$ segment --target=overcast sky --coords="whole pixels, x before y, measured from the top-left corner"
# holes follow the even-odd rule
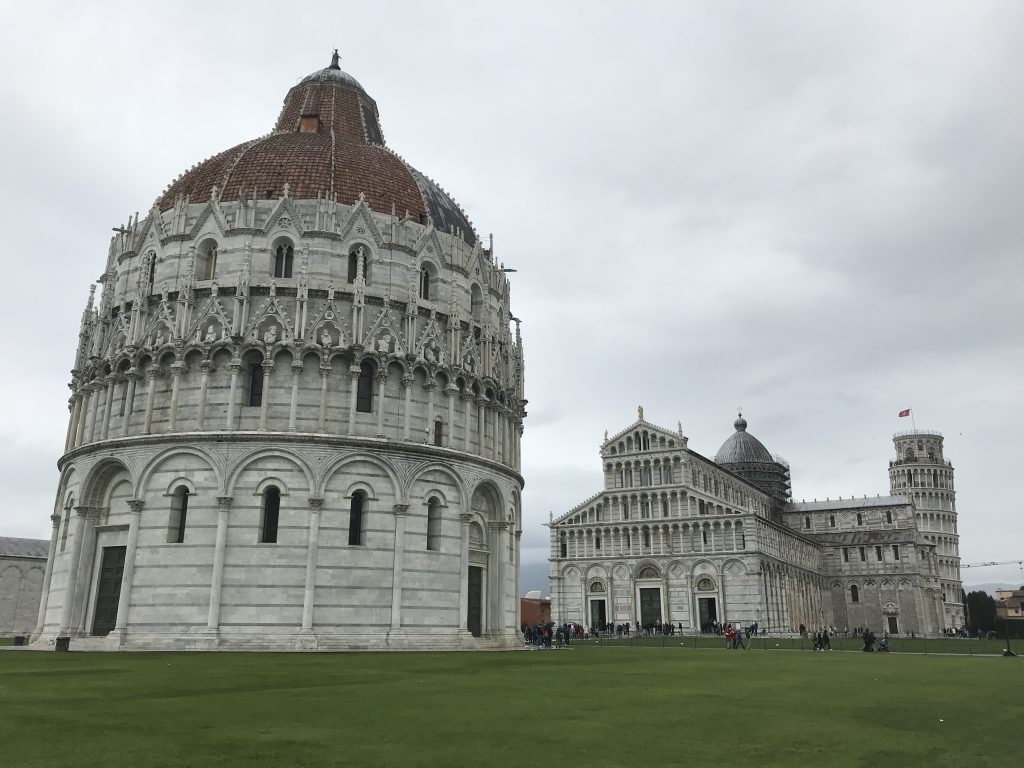
[[[523,589],[546,588],[547,520],[601,489],[598,447],[604,432],[628,427],[642,403],[648,420],[674,429],[680,420],[694,450],[713,457],[742,405],[751,433],[791,462],[795,499],[887,493],[892,432],[912,426],[896,412],[912,406],[918,427],[941,430],[955,473],[963,562],[1024,558],[1024,509],[1016,483],[1024,466],[1020,404],[1024,374],[1024,5],[1014,2],[528,3],[351,3],[58,3],[34,1],[0,7],[4,44],[0,49],[0,194],[6,278],[0,310],[7,338],[0,418],[0,477],[9,494],[0,515],[0,535],[47,537],[67,421],[66,388],[88,286],[102,272],[111,229],[149,206],[172,179],[197,161],[271,130],[286,91],[301,77],[328,64],[332,48],[378,103],[387,144],[451,191],[484,237],[494,232],[496,258],[514,269],[512,311],[524,321],[529,411],[523,445],[524,498]],[[965,570],[965,582],[1024,582],[1020,568]]]

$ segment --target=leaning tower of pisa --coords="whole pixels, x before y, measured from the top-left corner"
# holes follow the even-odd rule
[[[906,496],[914,502],[917,528],[927,541],[935,546],[944,607],[943,626],[957,628],[963,626],[964,618],[953,466],[944,456],[942,434],[935,430],[915,430],[895,433],[896,460],[890,462],[889,476],[892,494]]]

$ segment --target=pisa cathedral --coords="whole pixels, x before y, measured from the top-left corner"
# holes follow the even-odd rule
[[[84,649],[304,649],[501,648],[515,643],[519,624],[517,592],[521,522],[520,442],[525,414],[523,346],[505,271],[445,190],[385,146],[375,102],[358,82],[340,69],[336,53],[331,65],[290,88],[273,131],[202,161],[173,182],[147,213],[116,229],[104,267],[101,296],[88,295],[72,373],[70,415],[34,643]]]
[[[889,461],[890,495],[806,502],[791,501],[789,465],[752,436],[742,415],[712,461],[690,449],[680,426],[675,432],[645,421],[642,408],[635,423],[601,443],[604,489],[549,523],[552,619],[588,625],[673,623],[693,633],[715,622],[753,624],[772,632],[792,632],[805,627],[871,628],[874,632],[936,634],[964,626],[952,464],[943,455],[943,435],[929,430],[902,432],[894,435],[895,457]]]

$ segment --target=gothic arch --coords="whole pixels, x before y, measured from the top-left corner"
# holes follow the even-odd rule
[[[224,468],[221,460],[202,446],[195,445],[193,446],[174,446],[159,452],[150,458],[144,466],[141,472],[138,487],[143,492],[147,489],[151,478],[153,474],[165,460],[178,455],[191,455],[199,458],[207,462],[217,478],[217,489],[218,495],[226,495],[221,493],[224,489]]]
[[[483,479],[476,484],[470,496],[470,508],[474,511],[479,512],[478,505],[478,498],[481,503],[480,507],[488,507],[490,516],[487,522],[495,522],[504,521],[504,515],[503,511],[506,507],[504,496],[497,484],[488,479]]]
[[[129,466],[119,458],[105,457],[95,464],[87,473],[82,485],[82,491],[80,495],[80,505],[90,507],[103,507],[112,487],[112,481],[122,472],[127,473],[131,484],[132,472]]]
[[[333,476],[347,464],[355,462],[366,462],[381,470],[390,481],[392,493],[397,500],[406,498],[401,484],[392,467],[386,462],[371,454],[348,454],[340,457],[325,466],[319,477],[319,482],[310,487],[315,488],[317,495],[322,496],[326,491],[328,485]]]
[[[311,470],[300,455],[289,449],[281,447],[263,448],[253,450],[240,457],[228,470],[226,480],[226,496],[232,496],[238,478],[245,469],[257,460],[267,457],[275,457],[287,459],[297,467],[305,477],[308,491],[312,494],[316,487]]]
[[[403,497],[408,498],[416,484],[427,472],[434,471],[440,472],[450,479],[457,490],[459,496],[458,501],[460,508],[468,508],[465,485],[460,475],[449,466],[438,462],[430,462],[419,467],[409,479],[407,488],[403,488]],[[440,493],[439,489],[433,492]]]

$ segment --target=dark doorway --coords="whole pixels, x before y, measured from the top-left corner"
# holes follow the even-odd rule
[[[482,633],[482,567],[470,566],[468,570],[468,597],[467,628],[474,637],[480,637]]]
[[[641,623],[643,627],[653,626],[659,622],[662,618],[661,611],[661,589],[656,587],[654,588],[643,588],[639,589],[640,595]]]
[[[699,609],[701,629],[705,628],[713,622],[717,620],[716,598],[699,598]]]
[[[898,635],[898,624],[897,617],[893,616],[887,617],[888,625],[888,633],[894,635]]]
[[[125,558],[126,547],[103,547],[92,633],[100,636],[109,634],[114,628],[116,623]]]
[[[604,599],[592,599],[590,602],[590,626],[602,631],[606,623],[606,603]]]

